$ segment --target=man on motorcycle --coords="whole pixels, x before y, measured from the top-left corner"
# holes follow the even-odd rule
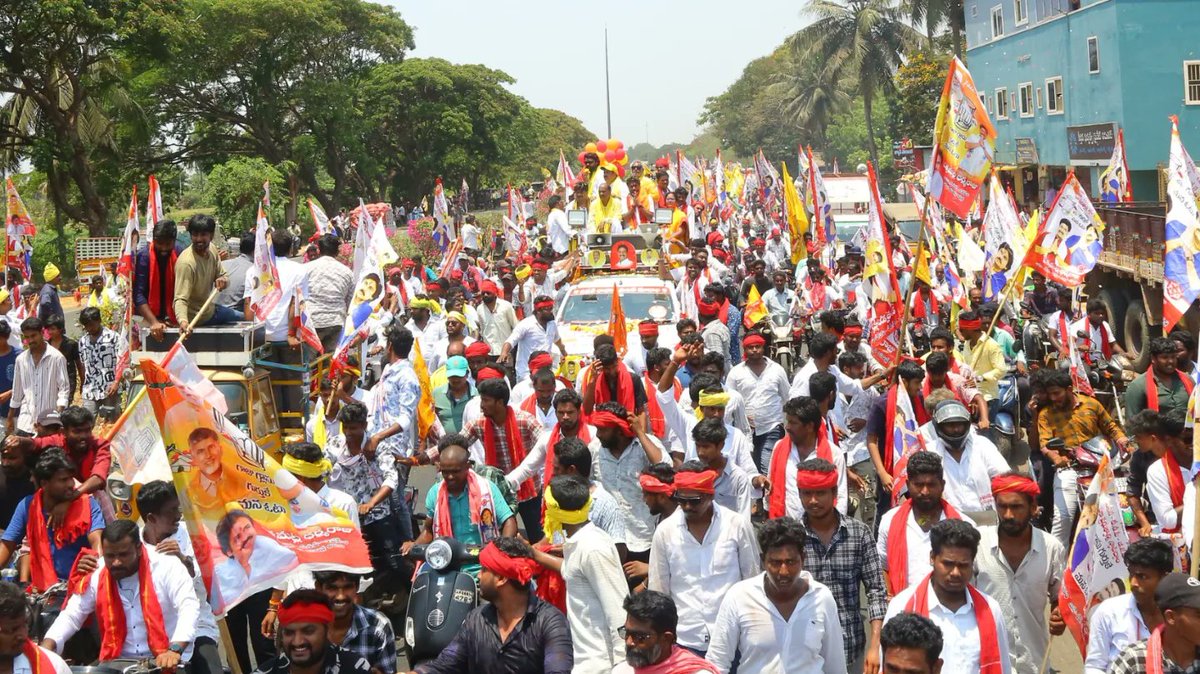
[[[1047,446],[1051,439],[1061,439],[1068,451],[1077,448],[1096,436],[1105,436],[1124,450],[1127,443],[1126,435],[1097,399],[1075,392],[1069,371],[1057,370],[1043,370],[1042,383],[1046,399],[1038,414],[1038,435],[1042,451],[1056,468],[1055,489],[1055,507],[1052,534],[1065,545],[1069,544],[1078,507],[1078,496],[1076,492],[1077,475],[1070,456],[1064,451],[1055,450]]]
[[[946,481],[945,500],[966,517],[970,517],[978,524],[995,522],[995,504],[990,487],[992,478],[1010,471],[1010,467],[993,443],[971,427],[969,413],[965,405],[957,400],[948,400],[939,404],[932,414],[936,432],[935,444],[928,449],[942,456],[944,474]]]
[[[798,301],[798,296],[792,289],[787,287],[788,274],[786,270],[781,269],[773,272],[772,277],[773,287],[762,296],[762,300],[770,315],[774,325],[782,325],[788,322]]]
[[[1073,338],[1077,338],[1080,350],[1085,362],[1092,363],[1096,362],[1098,356],[1102,356],[1106,360],[1110,360],[1114,354],[1126,355],[1125,350],[1116,339],[1115,334],[1108,322],[1107,308],[1101,300],[1095,299],[1087,302],[1087,316],[1071,325],[1070,329]]]

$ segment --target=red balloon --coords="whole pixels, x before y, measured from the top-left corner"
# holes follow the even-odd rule
[[[619,141],[618,139],[617,144],[617,148],[620,149],[624,149],[624,145],[623,141]]]
[[[625,176],[626,171],[626,167],[623,165],[619,165],[617,168],[618,175],[620,178],[624,178]]]
[[[615,155],[615,159],[618,161],[625,159],[626,155],[626,151],[622,148],[617,148]]]
[[[604,153],[608,150],[608,145],[605,140],[600,140],[596,142],[596,151],[600,153]]]
[[[586,153],[581,151],[578,155],[578,160],[580,164],[584,163]]]
[[[604,152],[604,158],[609,162],[614,162],[617,158],[617,152],[611,149]]]

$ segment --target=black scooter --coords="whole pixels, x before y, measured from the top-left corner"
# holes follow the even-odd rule
[[[474,546],[469,548],[452,537],[439,537],[427,545],[413,546],[407,557],[425,562],[413,581],[404,626],[405,649],[410,667],[436,657],[455,637],[468,615],[478,604],[478,589],[475,580],[461,569],[464,565],[477,562],[480,549]]]

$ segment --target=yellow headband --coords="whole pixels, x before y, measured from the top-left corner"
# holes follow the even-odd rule
[[[425,309],[437,314],[441,314],[441,306],[437,301],[423,298],[418,298],[411,301],[409,304],[409,309]]]
[[[554,534],[562,530],[563,524],[575,525],[587,522],[592,501],[590,496],[582,508],[573,511],[563,510],[552,495],[551,488],[547,486],[544,492],[545,515],[543,527],[547,538],[552,538]]]
[[[728,403],[731,395],[727,392],[722,391],[718,392],[700,392],[698,407],[725,407]]]
[[[290,455],[285,455],[282,464],[285,469],[294,474],[304,478],[317,479],[332,471],[332,466],[330,462],[327,458],[323,458],[320,462],[312,462],[304,461]]]
[[[454,320],[459,323],[465,325],[469,324],[464,314],[455,310],[454,312],[449,312],[446,317],[446,320]]]

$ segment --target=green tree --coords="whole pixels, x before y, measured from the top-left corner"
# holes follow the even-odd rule
[[[927,48],[934,48],[939,29],[944,25],[950,29],[950,45],[955,56],[962,57],[964,47],[962,38],[965,28],[965,18],[962,0],[902,0],[901,10],[915,25],[924,26]]]
[[[900,66],[896,75],[896,88],[891,107],[891,132],[895,139],[908,138],[918,145],[930,145],[932,138],[932,131],[936,117],[937,109],[947,70],[948,57],[925,51],[916,51],[908,54],[906,62]]]
[[[895,91],[894,74],[903,60],[903,55],[919,36],[903,19],[890,0],[812,0],[806,11],[815,18],[815,22],[789,38],[789,44],[800,59],[819,59],[826,72],[823,76],[835,81],[844,76],[854,83],[856,91],[863,100],[869,154],[874,164],[880,164],[875,137],[874,106],[876,98],[891,95]]]
[[[557,166],[560,149],[569,163],[573,163],[573,169],[578,166],[578,153],[584,145],[596,138],[578,119],[558,110],[527,107],[523,112],[524,120],[515,126],[523,133],[528,134],[533,142],[525,145],[524,150],[512,159],[501,162],[496,178],[505,183],[522,183],[544,175],[543,171],[553,172]]]
[[[785,61],[785,66],[777,73],[771,86],[772,92],[781,102],[781,113],[784,119],[803,131],[804,144],[814,145],[824,152],[828,150],[828,129],[835,115],[848,110],[850,103],[850,94],[846,91],[844,83],[833,78],[834,73],[811,61],[799,61],[792,54]]]
[[[267,216],[272,225],[278,227],[286,225],[282,200],[276,189],[284,180],[283,173],[260,158],[236,157],[214,167],[208,174],[205,187],[208,203],[214,206],[216,217],[226,237],[231,238],[255,227],[259,201],[262,196],[263,182],[271,183],[271,209]]]
[[[748,64],[739,78],[722,94],[708,99],[698,121],[712,131],[723,152],[732,152],[739,156],[751,157],[761,148],[770,156],[791,155],[799,142],[814,142],[806,135],[809,129],[794,124],[781,124],[780,120],[784,115],[786,89],[772,86],[792,65],[787,48],[781,47],[767,56],[757,59]]]

